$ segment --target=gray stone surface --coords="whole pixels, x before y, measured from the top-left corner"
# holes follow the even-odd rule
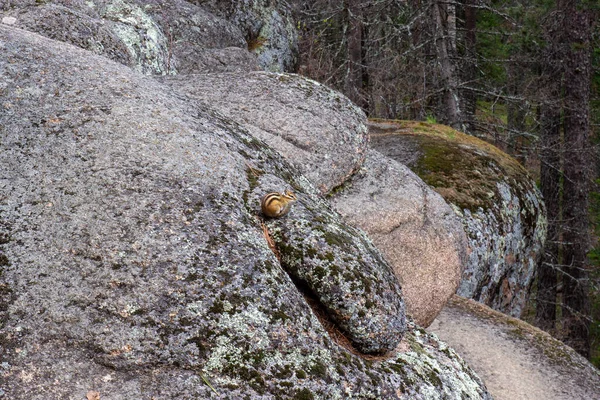
[[[399,287],[387,265],[370,242],[358,231],[345,226],[306,179],[269,147],[211,109],[121,65],[81,49],[0,24],[0,394],[7,399],[40,399],[83,398],[92,390],[105,399],[294,398],[435,399],[490,398],[480,380],[452,350],[403,318]],[[283,219],[260,223],[258,196],[273,188],[292,187],[299,196],[298,205]],[[333,326],[358,347],[370,351],[396,349],[380,358],[366,357],[327,331]],[[322,324],[305,298],[313,295],[330,321]],[[280,260],[268,246],[267,231],[272,235]],[[342,277],[334,275],[334,263]],[[331,269],[322,275],[318,267]]]
[[[162,77],[164,82],[191,97],[202,101],[244,126],[256,137],[268,143],[293,164],[315,185],[325,194],[341,184],[361,166],[367,150],[368,140],[364,113],[344,96],[314,81],[296,75],[261,72]]]
[[[164,1],[158,0],[97,0],[93,1],[73,0],[54,0],[41,2],[28,1],[0,4],[0,18],[14,18],[14,26],[37,32],[45,36],[72,44],[105,56],[147,74],[168,74],[200,72],[260,70],[256,56],[248,52],[245,37],[238,27],[200,7],[183,0]]]
[[[545,241],[547,224],[544,203],[534,181],[517,161],[488,143],[445,126],[418,122],[385,121],[379,120],[369,122],[372,146],[384,154],[400,162],[404,162],[426,182],[442,195],[461,218],[467,235],[469,250],[468,259],[458,291],[459,295],[477,300],[509,315],[519,317],[527,301],[539,258]]]
[[[506,316],[474,301],[455,296],[428,329],[461,354],[485,381],[495,400],[600,400],[600,371],[574,350],[542,331],[520,320]]]
[[[244,34],[250,50],[257,55],[260,66],[266,71],[277,72],[295,72],[298,61],[298,40],[295,22],[292,17],[290,8],[285,0],[246,0],[242,1],[220,0],[190,0],[191,2],[199,4],[231,22],[241,30]]]
[[[392,266],[402,285],[403,295],[407,305],[407,311],[418,324],[426,327],[431,323],[458,288],[463,266],[466,262],[467,240],[460,220],[442,197],[427,185],[405,166],[371,149],[360,172],[351,178],[342,189],[337,191],[332,199],[333,206],[350,223],[364,230],[383,253]]]

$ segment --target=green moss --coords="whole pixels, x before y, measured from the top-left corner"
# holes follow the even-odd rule
[[[307,377],[307,375],[305,371],[301,370],[297,370],[296,373],[296,377],[299,379],[306,379]]]
[[[261,350],[259,350],[252,353],[246,353],[248,357],[248,362],[249,360],[252,364],[253,365],[261,365],[266,357],[266,352]]]
[[[277,378],[281,379],[285,379],[291,377],[292,375],[291,367],[290,365],[286,365],[284,366],[279,368],[273,375]]]
[[[329,231],[324,231],[323,234],[325,240],[328,245],[333,246],[337,246],[343,248],[344,248],[350,244],[350,243],[349,239],[339,234],[335,234]]]
[[[273,322],[279,320],[280,320],[283,322],[284,322],[291,319],[283,310],[279,309],[275,311],[270,313],[271,321]]]
[[[351,186],[351,180],[349,179],[342,183],[332,188],[326,195],[326,197],[330,199],[343,192],[348,188]]]
[[[318,215],[314,217],[313,220],[316,223],[325,224],[327,223],[327,219],[322,215]]]
[[[264,171],[259,169],[248,166],[247,165],[246,172],[247,180],[249,184],[250,188],[250,192],[251,191],[258,186],[258,182],[260,177],[264,175]]]
[[[229,375],[234,375],[240,378],[249,384],[250,387],[260,394],[264,394],[266,391],[266,385],[264,380],[261,374],[256,369],[241,365],[237,365],[229,364],[224,370],[223,372]]]
[[[317,277],[321,279],[325,278],[328,275],[326,269],[321,266],[317,266],[313,268],[313,274]]]
[[[430,383],[434,386],[438,387],[442,387],[443,386],[442,382],[437,373],[436,373],[432,370],[431,370],[428,372],[427,381]]]
[[[327,373],[327,369],[325,365],[319,361],[318,361],[313,365],[311,366],[309,372],[310,370],[311,375],[313,375],[319,377],[323,379],[325,378]]]
[[[225,310],[223,302],[219,300],[215,300],[211,306],[208,310],[208,312],[215,314],[222,314],[224,311]]]
[[[455,357],[454,353],[453,355],[449,347],[447,347],[442,349],[441,348],[441,352],[447,356],[447,357],[451,359]]]
[[[386,153],[386,149],[392,150],[395,135],[401,135],[407,143],[411,143],[421,153],[417,160],[409,166],[417,175],[438,192],[449,202],[473,212],[481,207],[485,210],[493,207],[501,197],[496,184],[501,180],[507,180],[514,189],[518,198],[522,198],[523,191],[534,190],[531,180],[526,171],[517,161],[494,146],[477,138],[464,134],[446,126],[421,122],[405,121],[384,121],[381,127],[374,127],[371,137],[375,148],[394,158],[394,154]],[[526,218],[533,219],[535,215],[531,215]]]
[[[385,365],[391,369],[391,370],[399,374],[404,374],[404,366],[395,362],[391,362]]]
[[[336,264],[331,264],[330,268],[331,270],[331,276],[337,277],[338,276],[341,274],[341,271],[340,267]],[[329,261],[334,261],[332,260],[331,260]]]
[[[425,350],[421,344],[416,341],[411,341],[410,343],[410,347],[412,351],[418,354],[423,355],[427,355],[427,351]]]
[[[333,253],[331,252],[327,252],[323,257],[323,259],[328,260],[326,261],[333,262],[335,259],[335,257]]]
[[[316,250],[312,247],[308,247],[306,250],[306,255],[309,257],[313,258],[318,254]]]
[[[303,390],[296,391],[295,395],[294,395],[293,399],[300,400],[314,400],[314,396],[310,390],[306,388],[301,389]]]
[[[447,142],[441,138],[424,136],[415,136],[415,140],[420,141],[420,148],[423,152],[415,167],[415,172],[428,184],[433,187],[449,201],[463,209],[468,209],[474,212],[479,208],[488,209],[496,202],[499,196],[496,186],[498,167],[494,168],[484,157],[459,145]]]
[[[268,272],[272,271],[275,267],[275,265],[272,261],[268,260],[264,260],[263,263],[264,267],[265,265],[265,270]]]
[[[9,266],[10,264],[9,260],[7,256],[3,254],[0,254],[0,267],[3,266]]]

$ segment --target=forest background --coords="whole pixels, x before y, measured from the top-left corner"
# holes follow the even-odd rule
[[[600,367],[600,160],[597,149],[600,138],[600,26],[598,22],[600,0],[316,0],[309,2],[290,0],[300,33],[299,73],[342,91],[373,118],[422,120],[441,123],[491,142],[520,161],[538,182],[548,209],[548,238],[527,309],[522,318],[560,338]]]

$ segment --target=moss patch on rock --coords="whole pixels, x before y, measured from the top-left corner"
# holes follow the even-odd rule
[[[530,189],[530,179],[526,170],[517,161],[494,146],[478,138],[465,134],[443,125],[414,121],[394,121],[372,120],[371,137],[374,147],[383,153],[394,158],[394,154],[386,153],[386,148],[393,152],[390,142],[395,135],[403,135],[404,139],[414,143],[414,146],[420,154],[416,161],[408,165],[416,174],[445,198],[449,202],[456,205],[460,208],[475,211],[479,208],[488,209],[501,198],[496,184],[500,177],[509,178],[517,189],[524,185],[523,190]]]
[[[373,120],[369,123],[371,142],[374,148],[385,155],[406,165],[444,198],[461,218],[468,238],[470,251],[457,294],[483,302],[491,307],[516,317],[520,316],[525,306],[534,277],[538,258],[541,254],[545,239],[547,222],[541,194],[525,168],[514,159],[494,146],[475,137],[464,134],[446,126],[424,122]]]

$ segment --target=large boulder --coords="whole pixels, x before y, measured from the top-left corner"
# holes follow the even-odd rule
[[[110,58],[144,73],[161,75],[182,73],[228,71],[247,71],[260,69],[256,56],[248,52],[246,38],[237,26],[199,6],[183,0],[164,1],[156,0],[99,0],[94,2],[79,0],[55,0],[43,2],[27,1],[0,4],[0,20],[54,39],[67,42]]]
[[[401,282],[408,312],[420,326],[428,326],[443,308],[450,297],[456,292],[467,257],[467,240],[460,220],[443,198],[406,167],[374,150],[370,150],[363,168],[339,190],[335,192],[332,201],[334,207],[348,222],[365,230],[390,263]]]
[[[15,28],[0,25],[0,350],[0,394],[10,399],[101,398],[117,399],[288,398],[490,399],[482,382],[452,350],[405,319],[400,288],[390,268],[369,240],[360,232],[344,224],[304,177],[268,146],[217,113],[155,81],[98,55]],[[297,206],[284,219],[261,221],[258,196],[275,187],[292,187],[300,197]]]
[[[260,72],[164,77],[160,80],[189,97],[202,101],[243,126],[254,136],[265,141],[299,169],[323,194],[334,193],[331,198],[334,208],[344,216],[348,222],[366,231],[383,252],[401,281],[409,313],[419,325],[426,326],[435,318],[450,296],[456,292],[466,257],[466,238],[459,220],[441,197],[406,167],[374,151],[370,151],[370,159],[364,164],[365,155],[369,152],[365,114],[344,96],[314,81],[295,75]]]
[[[230,73],[167,77],[161,79],[181,93],[210,105],[228,118],[241,124],[254,136],[264,141],[274,148],[301,171],[324,195],[343,183],[346,179],[359,169],[367,152],[368,139],[365,114],[342,94],[316,82],[297,75],[262,72],[247,73]]]
[[[458,291],[459,295],[479,301],[495,309],[516,317],[520,316],[526,304],[546,235],[546,220],[544,203],[534,181],[517,161],[488,143],[445,126],[418,122],[373,120],[368,124],[373,147],[389,157],[406,164],[450,203],[461,218],[468,238],[469,256]]]

